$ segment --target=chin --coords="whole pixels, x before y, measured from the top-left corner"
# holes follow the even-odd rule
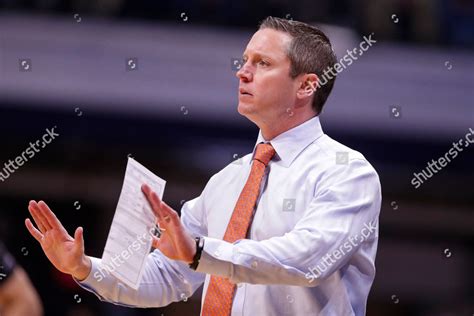
[[[238,113],[243,116],[247,118],[250,121],[256,124],[256,118],[257,114],[255,110],[252,106],[253,105],[239,103],[238,108]]]
[[[249,114],[253,112],[252,109],[252,105],[241,102],[239,102],[238,105],[238,110],[239,114],[244,115],[244,116]]]

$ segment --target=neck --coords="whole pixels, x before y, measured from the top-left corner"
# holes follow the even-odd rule
[[[287,120],[283,120],[276,123],[268,122],[262,122],[259,126],[263,137],[266,141],[270,141],[279,135],[295,127],[300,125],[316,116],[313,112],[312,116],[307,115],[302,117],[296,118],[288,118]]]

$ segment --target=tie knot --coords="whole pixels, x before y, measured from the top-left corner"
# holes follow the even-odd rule
[[[258,160],[264,164],[266,166],[275,154],[275,151],[273,147],[270,143],[261,143],[257,145],[256,151],[254,157],[254,159]]]

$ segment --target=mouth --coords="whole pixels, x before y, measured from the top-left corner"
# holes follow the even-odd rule
[[[239,94],[242,95],[246,95],[251,96],[253,95],[244,89],[242,88],[239,89]]]

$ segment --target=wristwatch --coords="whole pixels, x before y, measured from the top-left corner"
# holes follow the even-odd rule
[[[189,266],[191,269],[196,270],[199,263],[204,246],[204,238],[200,236],[199,236],[195,238],[196,246],[196,252],[193,258],[193,261]]]

